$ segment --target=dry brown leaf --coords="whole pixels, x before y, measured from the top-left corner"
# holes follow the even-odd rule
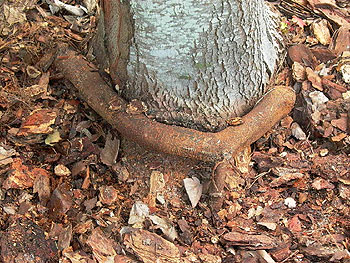
[[[38,173],[34,180],[33,191],[33,193],[38,193],[39,199],[41,204],[46,205],[46,204],[50,197],[51,192],[50,181],[50,177],[48,173]]]
[[[20,23],[24,23],[26,20],[26,16],[24,12],[23,11],[24,7],[19,7],[17,6],[4,4],[3,9],[4,14],[7,22],[9,26],[12,26],[13,24]]]
[[[165,188],[165,181],[164,176],[161,172],[157,171],[152,171],[151,175],[150,176],[150,188],[149,193],[147,197],[147,202],[149,207],[156,207],[156,204],[157,196],[159,200],[159,198],[162,194]]]
[[[118,199],[118,191],[112,186],[101,186],[99,189],[100,193],[99,195],[99,199],[103,204],[110,205],[115,204]]]
[[[58,237],[58,249],[62,251],[67,248],[69,247],[72,237],[72,225],[70,224],[68,224],[68,226],[64,228],[63,228]]]
[[[292,217],[288,222],[288,229],[292,232],[298,232],[302,231],[302,225],[299,219],[298,215],[296,215]]]
[[[198,178],[194,177],[190,178],[186,178],[183,180],[186,191],[188,195],[193,208],[197,205],[201,197],[202,193],[202,189],[203,187]]]
[[[348,127],[348,118],[347,114],[340,114],[340,119],[336,119],[331,121],[331,123],[334,127],[338,128],[343,131],[346,132],[348,128],[347,125]]]
[[[337,56],[341,55],[344,51],[348,50],[350,45],[350,26],[342,26],[335,32],[334,36],[330,45],[330,49],[334,50],[334,52]]]
[[[110,133],[108,133],[106,137],[106,140],[105,145],[100,154],[101,161],[105,164],[109,166],[116,164],[116,160],[118,155],[120,143],[120,140],[117,138],[112,139],[112,134]]]
[[[56,111],[48,109],[38,109],[31,112],[31,113],[22,123],[18,133],[17,135],[20,136],[27,136],[33,134],[47,134],[52,132],[53,130],[50,126],[55,123],[55,122],[57,115]]]
[[[66,214],[73,204],[72,195],[71,191],[69,190],[69,186],[66,184],[61,184],[54,190],[48,203],[49,212],[49,216],[53,218],[60,218],[66,215]]]
[[[331,137],[331,139],[333,142],[337,142],[341,141],[347,137],[347,134],[343,133],[339,133],[338,135]]]
[[[312,52],[317,59],[318,60],[322,63],[326,63],[330,61],[331,60],[335,59],[337,56],[334,54],[335,53],[328,48],[325,48],[315,47],[311,49]]]
[[[328,18],[340,26],[350,26],[350,22],[348,17],[347,15],[342,9],[338,8],[334,0],[307,0],[316,12],[320,12]]]
[[[273,173],[279,177],[273,180],[270,184],[271,187],[276,187],[289,182],[293,180],[298,179],[305,177],[306,176],[302,173],[298,172],[297,171],[296,169],[292,169],[280,167],[278,167],[272,169]]]
[[[335,188],[333,184],[329,182],[322,178],[317,178],[313,181],[312,186],[313,188],[317,190],[326,189],[333,189]]]
[[[297,62],[304,66],[309,67],[315,67],[317,64],[316,59],[312,52],[311,52],[310,48],[303,44],[300,44],[292,46],[288,49],[288,54],[290,58],[293,62]]]
[[[230,244],[237,246],[241,246],[245,248],[254,250],[263,249],[271,249],[277,246],[277,240],[273,238],[263,234],[260,235],[254,234],[235,232],[230,232],[223,235],[223,239],[230,242]]]
[[[331,41],[331,37],[329,29],[327,20],[323,19],[322,20],[316,21],[311,24],[311,28],[312,28],[314,34],[318,40],[322,45],[329,45]]]
[[[34,183],[35,178],[40,175],[44,176],[49,177],[49,176],[48,172],[44,169],[40,168],[31,168],[25,165],[23,165],[21,159],[17,158],[16,158],[12,164],[12,167],[11,172],[7,179],[4,181],[3,185],[4,189],[16,188],[17,189],[24,189],[32,187]]]
[[[144,263],[152,263],[156,262],[169,263],[180,263],[182,262],[179,249],[172,243],[166,240],[158,235],[154,233],[149,232],[145,230],[137,230],[125,235],[124,240],[124,244],[131,248],[138,257],[141,258]]]
[[[81,251],[73,251],[72,247],[69,247],[63,251],[62,254],[72,262],[70,263],[88,263],[92,260],[91,259],[89,256],[85,255],[85,253]]]
[[[100,263],[114,262],[114,259],[117,254],[115,250],[114,249],[113,240],[109,238],[107,238],[103,232],[100,227],[98,227],[94,229],[86,242],[92,249],[94,255],[98,261]]]
[[[306,72],[304,67],[298,62],[294,62],[292,66],[292,74],[293,78],[297,81],[301,81],[305,80],[306,76]]]
[[[54,171],[55,175],[62,177],[70,176],[71,175],[71,171],[64,165],[63,164],[59,164],[55,166]]]
[[[307,79],[309,80],[314,88],[320,91],[323,91],[322,82],[322,81],[319,75],[314,72],[311,68],[307,67],[306,70]]]
[[[0,146],[0,166],[3,165],[9,164],[13,162],[13,158],[10,157],[17,155],[18,153],[13,149],[9,147],[4,147]]]

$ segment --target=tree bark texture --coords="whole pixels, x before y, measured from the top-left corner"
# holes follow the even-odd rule
[[[165,0],[102,0],[102,10],[97,36],[94,42],[94,51],[99,62],[104,68],[108,68],[112,77],[121,88],[122,95],[129,100],[136,99],[142,101],[147,107],[147,115],[164,122],[202,130],[217,131],[225,127],[227,120],[248,113],[265,92],[266,85],[277,64],[280,48],[280,41],[271,10],[266,6],[263,0]]]

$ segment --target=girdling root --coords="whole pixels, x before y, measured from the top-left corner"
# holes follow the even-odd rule
[[[228,160],[257,140],[273,127],[278,121],[289,113],[295,103],[295,93],[291,88],[282,86],[275,87],[269,90],[265,95],[249,113],[242,117],[242,124],[237,126],[230,126],[219,132],[203,132],[192,129],[164,124],[148,118],[141,110],[130,110],[130,105],[115,92],[102,78],[96,69],[80,55],[70,49],[63,48],[55,63],[56,68],[70,81],[79,92],[81,98],[104,119],[117,129],[120,134],[126,138],[131,140],[148,149],[169,154],[205,161],[218,162]],[[213,178],[220,186],[223,179]],[[220,193],[223,189],[217,189]]]

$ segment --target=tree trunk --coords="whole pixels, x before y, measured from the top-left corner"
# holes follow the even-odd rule
[[[280,40],[271,11],[262,0],[190,0],[186,1],[174,0],[163,1],[159,0],[102,0],[102,10],[96,38],[94,42],[94,51],[97,59],[103,68],[108,69],[114,81],[120,85],[122,95],[128,100],[137,99],[143,102],[147,107],[147,115],[164,122],[202,130],[217,131],[225,127],[228,119],[247,114],[264,93],[266,85],[278,62]]]

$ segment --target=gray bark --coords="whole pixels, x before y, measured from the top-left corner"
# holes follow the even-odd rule
[[[219,130],[226,126],[226,120],[247,113],[264,93],[266,85],[277,64],[279,52],[279,37],[271,11],[262,0],[167,0],[133,0],[129,1],[105,0],[95,48],[96,57],[104,67],[109,67],[112,77],[122,79],[122,93],[128,100],[137,99],[143,101],[148,109],[147,114],[160,121],[203,130]]]

